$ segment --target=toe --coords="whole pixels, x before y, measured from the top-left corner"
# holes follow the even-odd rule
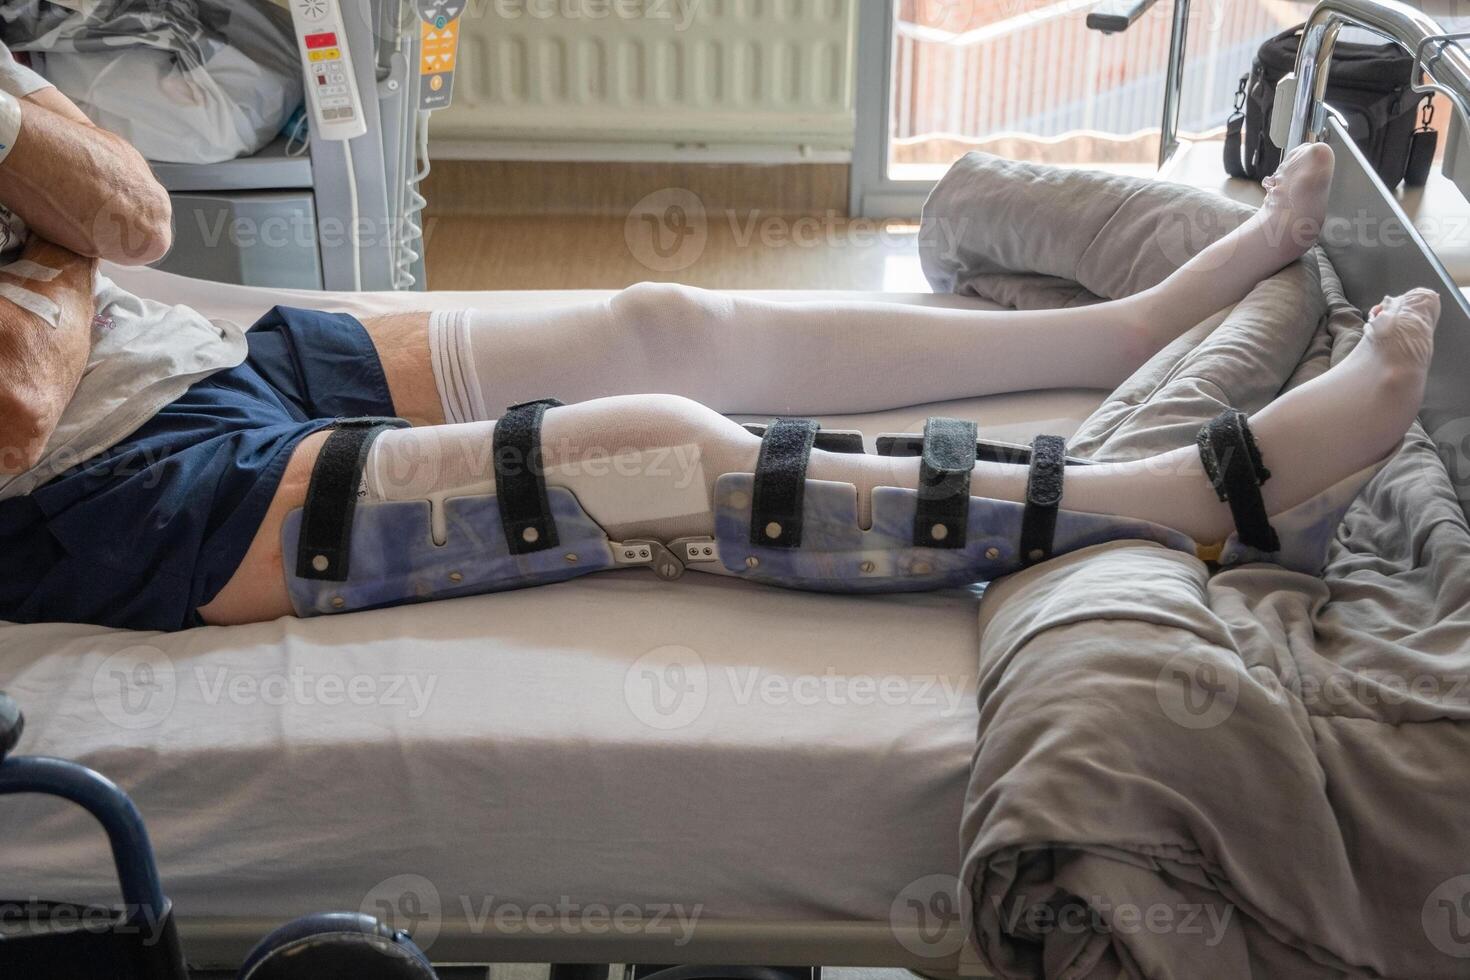
[[[1433,336],[1441,312],[1440,297],[1434,290],[1416,289],[1401,296],[1386,300],[1381,311],[1370,323],[1368,335],[1376,347],[1387,357],[1401,365],[1422,368],[1428,365],[1433,353]]]

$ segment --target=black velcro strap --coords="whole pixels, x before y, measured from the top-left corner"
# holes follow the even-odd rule
[[[1226,410],[1202,428],[1197,441],[1204,467],[1220,500],[1229,504],[1240,541],[1247,546],[1265,552],[1280,551],[1279,539],[1269,520],[1259,487],[1272,476],[1265,466],[1244,414],[1233,410]]]
[[[549,505],[545,481],[541,437],[542,422],[547,408],[560,407],[562,403],[554,399],[543,399],[509,407],[495,425],[492,443],[492,460],[495,473],[497,501],[509,551],[514,555],[528,554],[558,546],[559,539]]]
[[[1057,436],[1042,435],[1033,439],[1019,546],[1020,557],[1027,564],[1035,564],[1052,558],[1057,517],[1063,494],[1065,470],[1065,440]]]
[[[351,535],[365,460],[373,441],[385,430],[406,426],[406,422],[394,419],[371,418],[339,420],[324,443],[314,464],[304,504],[298,540],[296,577],[309,580],[346,581],[350,572]]]
[[[807,464],[818,430],[817,422],[805,419],[776,419],[767,428],[764,434],[754,480],[750,540],[752,545],[776,548],[796,548],[800,546],[804,521],[803,507]]]
[[[850,454],[859,455],[866,452],[863,432],[856,430],[833,430],[819,429],[815,437],[814,448],[822,451],[839,454]],[[761,423],[746,423],[741,426],[753,435],[764,438],[768,425]]]
[[[913,541],[919,547],[958,549],[965,547],[967,540],[971,477],[977,458],[977,428],[974,422],[949,418],[931,417],[925,423]]]

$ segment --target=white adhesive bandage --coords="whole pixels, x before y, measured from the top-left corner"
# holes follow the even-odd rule
[[[0,282],[0,297],[5,299],[27,310],[46,322],[52,329],[59,325],[60,310],[57,304],[48,298],[24,288],[10,283]]]
[[[4,160],[10,153],[20,134],[22,122],[22,109],[20,101],[7,92],[0,91],[0,161]]]
[[[21,259],[4,266],[0,266],[0,273],[6,273],[24,279],[46,282],[51,282],[60,275],[60,270],[54,269],[28,259]]]

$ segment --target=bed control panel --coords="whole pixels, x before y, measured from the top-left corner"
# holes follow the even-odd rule
[[[432,111],[448,107],[451,101],[460,32],[460,19],[468,0],[416,0],[420,24],[420,97],[419,108],[424,111]]]
[[[365,134],[367,128],[343,23],[339,0],[288,0],[306,77],[306,97],[311,106],[311,125],[314,136],[328,140],[348,140]]]

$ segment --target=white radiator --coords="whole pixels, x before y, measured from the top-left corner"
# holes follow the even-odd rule
[[[434,115],[432,132],[438,145],[451,144],[455,155],[472,155],[475,144],[488,148],[517,142],[542,144],[738,144],[757,147],[847,150],[852,146],[856,0],[467,0],[453,106]]]

